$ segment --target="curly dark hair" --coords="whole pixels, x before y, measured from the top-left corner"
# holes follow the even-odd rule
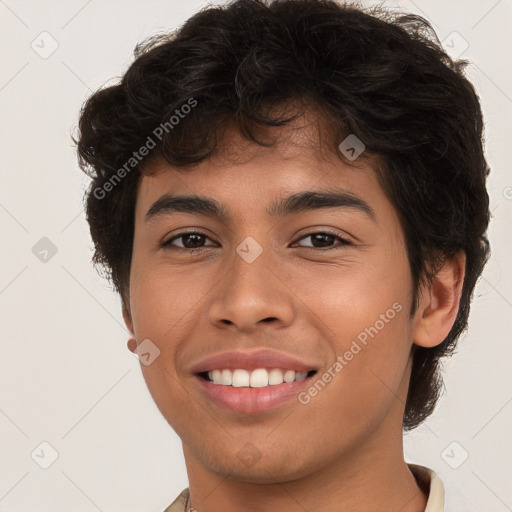
[[[293,104],[317,109],[328,123],[333,134],[333,152],[344,135],[355,134],[366,146],[365,156],[374,158],[378,179],[399,215],[414,283],[412,315],[416,310],[420,282],[430,282],[441,262],[462,250],[466,255],[466,266],[460,306],[453,327],[442,343],[429,349],[414,345],[413,364],[402,429],[413,430],[433,412],[443,387],[439,359],[453,353],[460,335],[467,327],[472,293],[490,253],[486,232],[490,216],[486,179],[489,172],[483,150],[483,121],[478,95],[463,73],[468,61],[453,60],[446,54],[430,24],[420,16],[393,12],[380,7],[366,8],[324,0],[238,0],[225,5],[205,8],[186,21],[178,30],[154,36],[135,46],[135,59],[118,84],[105,87],[92,94],[82,107],[76,140],[80,168],[93,179],[85,197],[87,218],[95,248],[93,262],[104,271],[127,305],[134,226],[134,208],[140,177],[151,158],[162,157],[173,166],[187,167],[210,157],[218,150],[227,124],[234,121],[247,139],[262,145],[269,144],[255,137],[256,127],[283,126],[300,114],[286,116],[278,107]]]

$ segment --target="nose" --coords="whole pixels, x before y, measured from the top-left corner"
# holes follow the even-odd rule
[[[269,250],[265,250],[253,261],[244,259],[237,252],[229,263],[229,269],[215,289],[216,293],[209,309],[209,318],[211,323],[220,328],[229,328],[248,333],[260,328],[264,324],[270,323],[280,328],[288,326],[293,322],[295,311],[293,300],[293,294],[279,275],[278,267]]]

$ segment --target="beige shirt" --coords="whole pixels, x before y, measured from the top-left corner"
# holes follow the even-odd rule
[[[435,472],[423,466],[412,464],[407,464],[418,481],[421,488],[424,484],[429,491],[427,504],[424,512],[444,512],[444,505],[445,497],[444,486],[441,480]],[[189,488],[185,488],[172,504],[162,512],[194,512],[195,509],[189,507]]]

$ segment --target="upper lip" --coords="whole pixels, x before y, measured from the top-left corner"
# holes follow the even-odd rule
[[[309,362],[284,353],[266,349],[258,349],[250,351],[236,351],[224,352],[202,359],[191,366],[190,371],[195,374],[217,369],[245,369],[249,371],[259,368],[279,368],[287,370],[303,371],[317,370],[319,366],[313,362]]]

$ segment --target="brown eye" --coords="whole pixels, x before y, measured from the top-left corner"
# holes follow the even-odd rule
[[[310,233],[302,237],[301,236],[301,240],[311,239],[312,243],[309,247],[315,249],[320,249],[324,248],[329,249],[334,249],[338,247],[343,246],[352,245],[350,241],[340,236],[336,233],[328,231],[322,231],[318,232]],[[337,239],[339,242],[338,246],[332,247],[332,243],[336,241]]]
[[[188,250],[192,251],[196,249],[201,249],[205,247],[204,240],[209,238],[206,234],[199,232],[183,232],[173,236],[173,237],[168,240],[162,243],[162,247],[165,247],[171,249],[177,249]],[[178,240],[182,240],[181,245],[176,245],[172,243]]]

